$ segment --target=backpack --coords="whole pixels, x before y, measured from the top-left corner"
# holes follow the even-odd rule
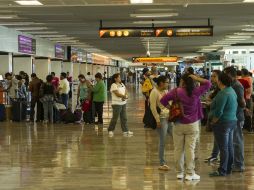
[[[142,93],[149,93],[153,88],[153,86],[151,80],[148,78],[146,78],[142,86]]]

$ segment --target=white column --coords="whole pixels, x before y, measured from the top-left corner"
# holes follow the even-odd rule
[[[72,77],[73,75],[73,63],[71,62],[63,62],[62,65],[62,72],[66,72],[65,73],[69,72]]]
[[[58,60],[51,60],[51,72],[55,72],[56,76],[59,77],[60,77],[60,73],[62,72],[62,61]]]
[[[34,70],[38,78],[42,79],[44,81],[46,80],[46,76],[49,75],[49,74],[51,70],[50,65],[51,67],[51,60],[47,58],[43,59],[45,58],[41,58],[39,59],[35,59],[34,64],[34,69],[36,70]]]
[[[3,75],[8,72],[12,72],[12,55],[13,54],[9,53],[5,55],[0,55],[0,61],[1,59],[0,64],[0,74]]]
[[[86,75],[87,71],[87,64],[81,64],[80,67],[80,73]]]
[[[28,57],[13,57],[13,72],[14,74],[18,74],[20,71],[24,71],[26,73],[30,76],[32,73],[32,57],[30,56]]]
[[[78,78],[79,73],[80,75],[80,63],[74,63],[73,66],[73,75],[72,73],[73,80],[77,80]]]

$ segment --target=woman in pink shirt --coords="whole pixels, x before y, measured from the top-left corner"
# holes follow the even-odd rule
[[[186,173],[185,179],[190,181],[193,180],[199,180],[200,176],[195,173],[195,165],[194,161],[195,157],[194,153],[196,142],[199,132],[199,122],[203,115],[200,99],[200,96],[207,92],[210,87],[211,87],[211,83],[207,80],[194,75],[188,74],[184,74],[181,79],[180,84],[180,88],[176,89],[178,99],[179,99],[182,104],[183,108],[184,116],[177,122],[173,128],[173,137],[175,153],[175,159],[177,175],[178,179],[184,179],[184,173]],[[162,105],[167,106],[169,101],[176,101],[175,89],[165,95],[160,101]],[[199,82],[200,86],[195,87],[195,82]],[[186,165],[186,168],[183,166]]]

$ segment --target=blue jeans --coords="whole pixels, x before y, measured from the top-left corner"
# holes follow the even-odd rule
[[[220,151],[218,145],[216,141],[216,139],[214,136],[214,143],[212,152],[211,157],[216,158],[218,157]]]
[[[61,94],[61,101],[65,106],[67,110],[68,107],[68,94]]]
[[[237,122],[235,121],[228,121],[220,122],[220,121],[213,125],[214,134],[216,139],[216,141],[219,147],[220,153],[220,165],[218,169],[218,172],[222,175],[226,175],[231,173],[234,157],[233,138],[233,132],[237,125]]]
[[[161,166],[165,164],[166,163],[164,159],[164,153],[165,143],[166,135],[169,134],[172,136],[172,125],[168,122],[168,118],[160,118],[161,127],[156,129],[158,130],[157,131],[159,135],[159,156],[160,164]]]
[[[233,133],[233,137],[234,155],[234,164],[233,164],[235,169],[245,170],[244,169],[244,142],[242,129],[244,124],[244,121],[239,121],[237,122],[237,126],[234,130]]]

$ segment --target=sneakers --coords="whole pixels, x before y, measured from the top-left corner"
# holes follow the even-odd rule
[[[205,158],[205,162],[213,162],[219,160],[215,157],[210,157],[206,159]]]
[[[178,174],[177,177],[177,179],[183,179],[184,178],[184,174],[180,173],[182,174]]]
[[[133,132],[129,131],[125,132],[123,132],[123,136],[133,136]]]
[[[189,181],[196,180],[200,180],[200,176],[196,174],[190,175],[187,174],[185,177],[185,180]]]
[[[159,170],[168,171],[169,169],[169,165],[168,167],[165,163],[164,165],[159,166],[158,170],[159,168]]]
[[[114,135],[113,131],[109,131],[108,133],[109,137],[113,137]]]

